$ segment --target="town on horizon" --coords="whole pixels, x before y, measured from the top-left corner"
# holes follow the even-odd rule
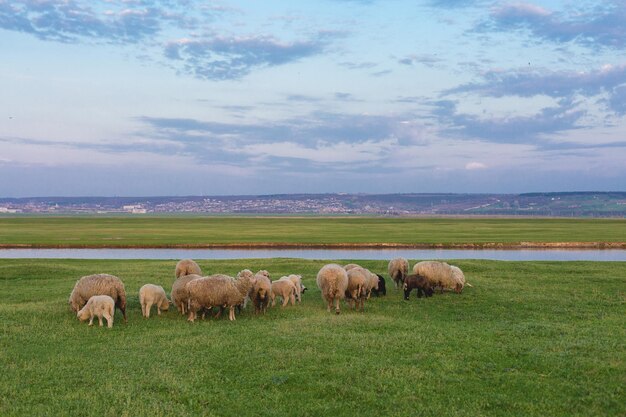
[[[413,193],[399,194],[355,194],[347,193],[204,196],[103,197],[46,197],[0,198],[0,214],[173,214],[177,213],[218,214],[295,214],[400,216],[423,215],[481,215],[583,217],[626,217],[626,192],[555,192],[549,193],[498,194]]]

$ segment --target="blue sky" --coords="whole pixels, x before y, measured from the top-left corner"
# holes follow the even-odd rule
[[[416,0],[219,1],[133,0],[0,1],[0,196],[157,195],[241,194],[344,192],[386,193],[397,192],[510,192],[626,189],[626,3],[622,1],[565,1],[519,2]]]

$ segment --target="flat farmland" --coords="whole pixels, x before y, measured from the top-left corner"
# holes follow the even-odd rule
[[[599,242],[626,247],[626,219],[588,219],[434,218],[304,217],[212,217],[156,216],[140,217],[122,216],[116,217],[80,216],[66,217],[38,216],[0,217],[0,245],[4,247],[176,247],[247,246],[265,246],[366,245],[400,245],[453,247],[458,246],[518,246],[524,242],[539,245],[561,243],[584,246]]]

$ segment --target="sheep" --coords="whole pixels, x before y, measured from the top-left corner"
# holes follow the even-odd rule
[[[254,275],[261,275],[266,277],[271,280],[270,273],[266,270],[260,270]]]
[[[254,283],[249,293],[249,297],[252,301],[255,308],[255,314],[261,313],[265,314],[268,305],[270,301],[271,293],[271,281],[266,276],[262,275],[256,275],[255,278]]]
[[[433,295],[432,285],[429,279],[422,275],[416,274],[412,274],[405,277],[403,286],[404,290],[404,299],[409,301],[409,296],[412,289],[417,289],[417,297],[421,298],[424,294],[427,298]]]
[[[335,303],[335,310],[336,314],[340,314],[340,308],[339,304],[341,299],[345,298],[345,293],[348,286],[348,275],[344,268],[336,264],[327,264],[321,268],[317,275],[316,281],[318,288],[320,288],[322,297],[327,303],[327,310],[329,313],[333,303]]]
[[[107,321],[108,329],[113,327],[115,303],[112,297],[105,295],[95,295],[90,297],[86,304],[77,312],[77,318],[81,321],[89,320],[89,326],[93,326],[93,320],[97,315],[99,322],[99,326],[102,327],[103,323],[102,318],[104,317]]]
[[[452,269],[448,263],[437,261],[423,261],[417,263],[413,268],[414,273],[424,276],[430,281],[433,288],[440,287],[440,293],[443,293],[444,288],[449,288],[454,289],[457,293],[461,293],[462,285],[455,277]]]
[[[461,269],[456,266],[452,265],[450,265],[454,277],[457,282],[457,287],[460,283],[460,292],[463,290],[464,286],[472,287],[472,285],[466,281],[464,274]]]
[[[96,274],[81,277],[76,283],[69,297],[69,303],[73,312],[78,312],[87,302],[93,295],[108,295],[113,299],[117,308],[119,308],[123,315],[124,322],[127,323],[126,312],[126,296],[124,284],[118,277],[107,274]]]
[[[175,271],[175,278],[178,278],[182,276],[194,274],[197,275],[202,275],[201,269],[197,263],[191,259],[182,259],[176,264]]]
[[[279,280],[271,282],[271,293],[270,291],[271,306],[274,307],[276,303],[276,297],[280,296],[282,300],[282,307],[286,307],[290,301],[292,305],[295,305],[296,286],[288,277],[284,276],[279,279]]]
[[[186,288],[186,284],[194,279],[201,278],[201,276],[196,274],[191,274],[187,275],[183,275],[176,279],[172,286],[171,295],[171,299],[172,303],[176,306],[179,312],[184,315],[187,311],[188,293]]]
[[[382,296],[386,295],[386,284],[385,280],[383,276],[379,274],[376,274],[378,278],[378,289],[372,288],[372,293],[377,296],[384,295]]]
[[[408,273],[409,265],[407,259],[400,257],[391,260],[388,265],[388,272],[391,278],[394,282],[396,290],[398,289],[401,284]]]
[[[379,278],[378,276],[367,269],[365,269],[366,273],[366,283],[365,287],[367,294],[367,299],[369,300],[373,291],[378,289],[379,282]]]
[[[161,315],[161,310],[168,311],[170,303],[162,286],[151,284],[144,284],[139,291],[139,298],[142,310],[142,315],[147,318],[149,318],[151,308],[153,304],[157,306],[157,311],[158,315]]]
[[[348,279],[348,285],[345,292],[346,301],[356,310],[360,304],[361,311],[364,311],[364,301],[367,296],[367,285],[369,278],[369,271],[360,267],[356,267],[347,271]]]
[[[353,263],[349,264],[348,264],[343,267],[346,271],[350,271],[349,270],[354,268],[361,267],[360,265]]]
[[[189,312],[188,321],[193,322],[197,316],[197,312],[202,308],[211,309],[212,307],[229,308],[229,318],[231,321],[235,320],[235,306],[241,305],[253,284],[255,278],[245,275],[236,280],[226,275],[217,274],[206,277],[195,279],[187,283],[186,286],[189,296],[188,303],[188,308]]]
[[[296,288],[296,294],[295,292],[296,300],[297,302],[301,303],[301,299],[302,295],[307,289],[302,283],[302,279],[301,275],[298,275],[292,274],[285,278],[287,278],[293,282]]]

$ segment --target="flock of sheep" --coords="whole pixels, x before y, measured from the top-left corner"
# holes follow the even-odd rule
[[[159,315],[172,304],[192,322],[201,314],[203,318],[207,313],[211,314],[214,308],[219,308],[214,317],[218,317],[228,307],[230,320],[235,320],[235,311],[244,308],[251,300],[256,314],[264,313],[269,306],[275,306],[277,298],[281,299],[282,307],[299,302],[306,288],[302,283],[302,276],[293,274],[271,282],[269,271],[261,270],[255,273],[247,269],[240,271],[235,278],[221,274],[203,276],[199,265],[191,259],[183,259],[177,263],[175,270],[175,280],[172,286],[170,302],[162,286],[147,283],[139,289],[139,298],[143,316],[148,318],[153,305]],[[316,281],[329,312],[334,303],[336,313],[340,314],[340,301],[345,299],[350,308],[364,310],[364,303],[372,294],[386,295],[385,278],[356,264],[341,265],[328,263],[319,270]],[[70,295],[69,304],[79,320],[84,321],[88,319],[90,327],[97,316],[101,327],[105,318],[108,326],[112,328],[115,306],[120,310],[126,323],[126,294],[124,285],[119,278],[108,274],[96,274],[82,277],[76,283]],[[402,286],[407,301],[411,291],[416,288],[418,296],[431,296],[436,289],[450,289],[460,293],[466,284],[463,272],[457,267],[438,261],[425,261],[417,263],[409,275],[409,262],[403,258],[396,258],[389,261],[388,272],[398,290]]]

